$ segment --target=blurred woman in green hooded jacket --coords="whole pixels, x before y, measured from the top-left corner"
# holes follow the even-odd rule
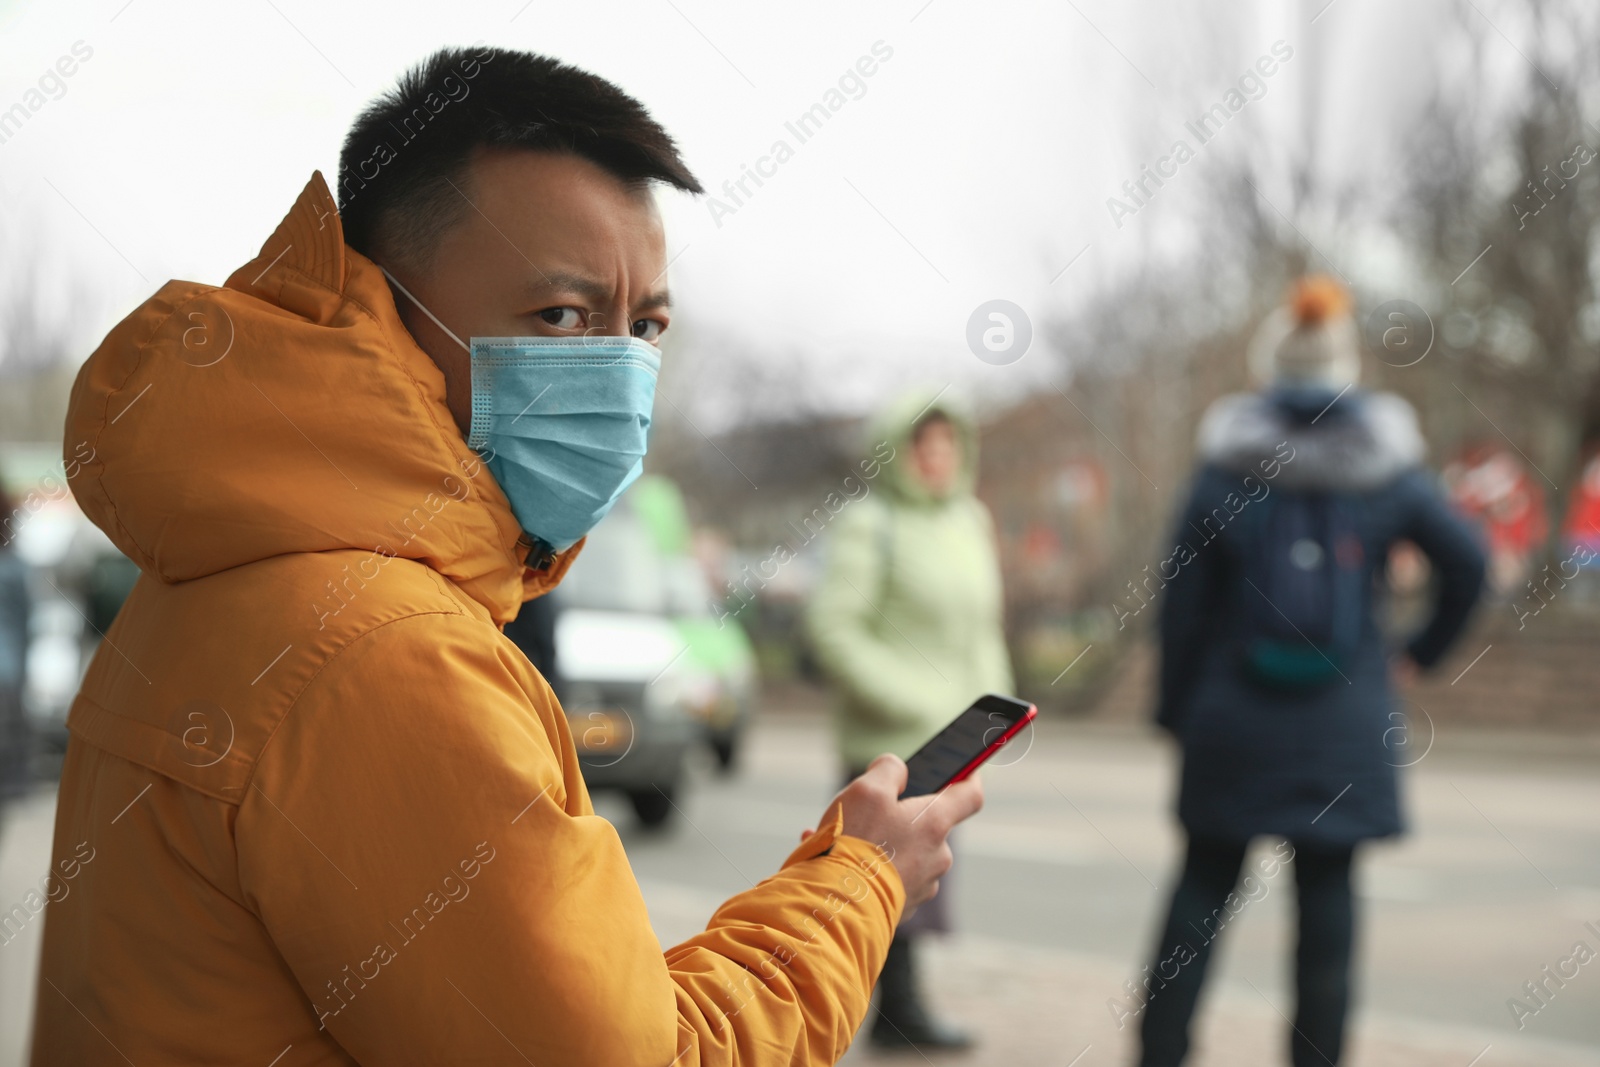
[[[976,432],[970,417],[951,402],[924,394],[904,398],[875,420],[869,446],[882,456],[885,443],[894,449],[876,489],[839,513],[831,531],[825,571],[806,616],[808,635],[820,663],[838,691],[833,720],[846,777],[854,777],[883,751],[907,758],[982,693],[1011,693],[1013,678],[1004,640],[1002,587],[992,518],[973,492],[977,457]],[[918,933],[949,930],[948,875],[941,893],[900,924],[879,980],[879,1004],[871,1035],[874,1044],[887,1047],[960,1048],[971,1043],[964,1033],[934,1021],[924,1006],[916,981],[913,944]]]

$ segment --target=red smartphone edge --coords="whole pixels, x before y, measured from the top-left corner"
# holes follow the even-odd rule
[[[940,791],[966,779],[1025,726],[1033,721],[1037,715],[1037,706],[1031,703],[1021,718],[940,787]]]

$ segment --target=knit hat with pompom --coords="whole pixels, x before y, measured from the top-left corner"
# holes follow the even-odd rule
[[[1249,360],[1252,373],[1262,384],[1343,388],[1358,381],[1360,373],[1359,335],[1352,317],[1350,294],[1339,282],[1326,275],[1308,275],[1295,281],[1286,304],[1267,316],[1250,345]]]

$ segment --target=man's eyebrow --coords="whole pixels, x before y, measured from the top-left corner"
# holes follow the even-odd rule
[[[632,310],[637,311],[643,311],[664,308],[670,308],[672,304],[670,293],[667,289],[663,288],[648,295]]]
[[[548,296],[554,291],[567,291],[576,293],[591,303],[604,304],[611,299],[611,287],[596,279],[571,272],[542,272],[542,279],[529,283],[528,292],[535,298]]]
[[[612,291],[610,286],[596,279],[576,273],[563,271],[546,272],[540,280],[530,283],[528,290],[530,296],[536,299],[545,297],[556,291],[567,291],[576,293],[591,303],[599,305],[609,302],[612,296]],[[671,307],[670,293],[665,287],[646,296],[631,310],[640,311]]]

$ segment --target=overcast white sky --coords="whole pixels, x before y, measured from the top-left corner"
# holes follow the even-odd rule
[[[12,105],[79,40],[94,54],[0,151],[0,283],[15,270],[40,271],[60,303],[79,285],[69,313],[74,349],[86,354],[116,320],[171,276],[219,283],[258,250],[314,168],[335,182],[339,144],[354,113],[408,65],[439,45],[485,42],[545,52],[605,75],[644,101],[679,141],[691,166],[714,193],[788,134],[783,125],[817,102],[877,41],[894,53],[814,138],[718,227],[706,202],[666,196],[679,341],[802,360],[831,404],[863,408],[908,379],[959,380],[981,390],[1005,389],[1051,370],[1042,350],[1012,367],[987,367],[966,350],[965,323],[979,302],[1002,297],[1027,308],[1037,325],[1145,255],[1181,253],[1210,146],[1146,209],[1117,230],[1105,204],[1279,38],[1297,51],[1219,142],[1286,160],[1304,148],[1303,118],[1314,113],[1326,166],[1381,169],[1396,115],[1419,99],[1431,75],[1433,0],[1398,7],[1389,0],[1217,1],[1179,15],[1164,1],[1075,0],[1075,4],[948,0],[774,5],[693,0],[638,0],[629,3],[401,2],[110,0],[67,4],[30,0],[0,6],[0,111]],[[1319,64],[1321,96],[1306,97],[1306,84]]]

